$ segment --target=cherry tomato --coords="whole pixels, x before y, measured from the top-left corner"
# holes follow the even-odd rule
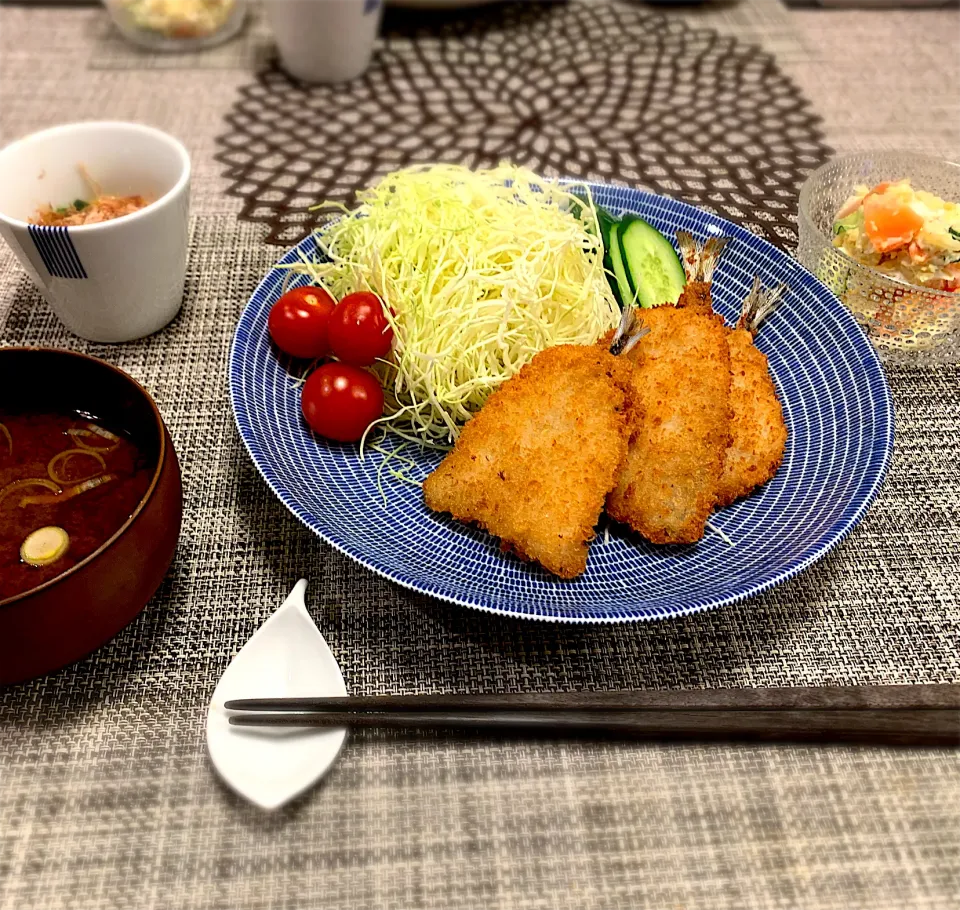
[[[384,313],[383,304],[375,294],[367,292],[357,292],[344,297],[337,306],[330,320],[329,339],[332,353],[343,362],[358,366],[369,366],[379,357],[383,357],[389,352],[393,338],[393,332]]]
[[[332,440],[351,442],[359,440],[370,424],[382,415],[384,400],[382,388],[376,378],[366,370],[344,363],[331,362],[322,365],[309,376],[302,390],[301,409],[307,423],[317,433]]]
[[[324,289],[317,287],[297,287],[286,292],[273,306],[268,317],[268,329],[273,340],[282,351],[294,357],[315,359],[323,357],[329,353],[328,326],[336,305],[333,299]]]

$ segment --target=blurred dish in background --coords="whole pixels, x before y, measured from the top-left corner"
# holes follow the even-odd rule
[[[169,51],[195,50],[220,44],[235,35],[243,24],[247,10],[247,0],[104,0],[104,4],[117,28],[130,40],[152,50]]]
[[[0,150],[0,234],[64,325],[80,337],[101,342],[128,342],[156,332],[172,320],[181,307],[186,263],[191,159],[181,143],[163,132],[141,124],[117,122],[88,122],[58,126],[28,136]],[[82,224],[35,224],[36,214],[47,207],[73,209],[90,198],[90,186],[83,173],[93,174],[103,195],[156,200],[117,219]]]
[[[308,83],[336,83],[348,81],[361,75],[369,66],[384,6],[380,0],[271,0],[266,5],[266,11],[277,45],[282,66],[295,78]]]
[[[480,6],[503,2],[505,0],[387,0],[389,6],[412,9],[451,9]]]

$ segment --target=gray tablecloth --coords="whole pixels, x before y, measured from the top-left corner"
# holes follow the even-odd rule
[[[204,751],[205,706],[226,663],[301,576],[311,579],[307,605],[340,661],[350,692],[498,691],[959,681],[960,677],[960,368],[890,370],[897,408],[896,455],[884,492],[862,525],[826,559],[794,581],[743,605],[678,621],[614,628],[572,628],[507,621],[413,595],[364,570],[313,537],[273,498],[242,450],[228,406],[225,363],[233,327],[252,288],[277,256],[258,225],[237,221],[239,201],[228,196],[213,142],[240,85],[251,80],[253,36],[209,62],[145,59],[109,37],[100,12],[7,8],[0,10],[0,123],[4,140],[62,120],[108,116],[149,121],[184,138],[195,162],[192,243],[184,312],[171,327],[148,341],[122,346],[90,345],[66,334],[4,250],[0,250],[0,343],[74,347],[120,364],[154,392],[181,458],[185,484],[185,526],[172,572],[141,618],[98,654],[59,674],[0,693],[0,910],[71,908],[544,908],[816,908],[846,910],[954,909],[960,900],[960,767],[953,751],[531,742],[373,733],[353,735],[325,783],[274,816],[254,810],[217,783]],[[761,2],[682,11],[688,21],[765,43],[824,119],[827,140],[837,149],[908,146],[954,156],[960,147],[956,109],[958,74],[947,36],[958,32],[957,13],[790,13]]]

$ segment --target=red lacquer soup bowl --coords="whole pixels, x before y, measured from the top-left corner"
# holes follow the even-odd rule
[[[169,435],[153,399],[134,379],[110,364],[82,354],[54,349],[0,348],[0,684],[8,684],[43,675],[86,656],[113,637],[139,615],[164,578],[176,549],[182,518],[182,491],[179,465]]]

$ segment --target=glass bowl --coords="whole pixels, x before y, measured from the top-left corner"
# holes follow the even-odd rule
[[[217,45],[234,36],[243,25],[247,11],[247,0],[103,0],[104,5],[117,28],[131,41],[150,50],[179,52],[203,49]]]
[[[960,292],[939,291],[900,281],[852,259],[832,244],[833,224],[836,213],[858,184],[873,186],[882,181],[895,181],[909,177],[914,187],[953,201],[960,199],[960,165],[934,157],[899,151],[854,154],[832,160],[812,173],[802,187],[799,198],[797,258],[841,299],[857,320],[885,361],[904,363],[960,363]]]

